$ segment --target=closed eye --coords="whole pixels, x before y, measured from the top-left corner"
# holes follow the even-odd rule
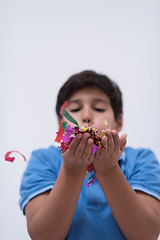
[[[76,109],[71,109],[70,112],[77,112],[81,110],[80,108],[74,108]]]
[[[105,110],[106,109],[98,108],[94,108],[95,111],[100,112],[104,112]]]

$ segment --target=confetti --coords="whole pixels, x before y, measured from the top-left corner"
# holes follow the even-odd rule
[[[60,112],[61,114],[62,117],[64,113],[64,110],[68,104],[68,103],[69,102],[65,101],[61,108]]]
[[[108,126],[108,124],[106,120],[105,121],[105,125]]]
[[[95,183],[95,178],[90,178],[92,179],[89,179],[86,185],[88,187],[94,183]]]
[[[79,125],[77,121],[68,113],[66,109],[64,109],[64,112],[63,116],[71,122],[75,124],[75,126],[76,124],[79,129]]]
[[[98,132],[95,128],[91,127],[95,123],[89,123],[88,127],[84,127],[80,128],[78,122],[70,115],[66,109],[66,107],[68,103],[66,102],[62,105],[61,110],[61,114],[62,118],[64,117],[69,121],[75,124],[75,127],[69,127],[71,126],[66,124],[68,123],[64,121],[62,121],[57,134],[55,141],[61,144],[60,147],[62,152],[66,151],[68,149],[69,145],[73,140],[76,135],[80,133],[83,134],[86,132],[87,132],[90,134],[90,138],[93,139],[94,145],[92,151],[93,149],[93,151],[95,155],[98,146],[100,145],[104,148],[105,147],[101,144],[101,140],[102,138],[105,134],[105,130],[103,130],[100,136],[98,136]],[[87,172],[95,171],[94,170],[94,168],[92,164],[91,164],[87,166],[85,177],[87,176]],[[107,127],[108,125],[108,124],[106,120],[104,122]]]
[[[56,142],[61,143],[61,140],[64,133],[64,131],[62,123],[61,123],[58,131],[57,136],[55,140]]]
[[[6,161],[13,162],[15,159],[15,157],[10,157],[10,154],[14,153],[18,153],[23,157],[25,161],[27,161],[24,155],[18,151],[14,150],[12,151],[10,151],[5,154],[5,159]]]
[[[106,135],[106,131],[104,130],[103,129],[100,136],[102,139],[104,135],[105,136]]]
[[[95,144],[93,147],[93,152],[95,153],[97,149],[97,146]]]
[[[62,125],[63,129],[65,130],[67,126],[67,122],[64,121]]]

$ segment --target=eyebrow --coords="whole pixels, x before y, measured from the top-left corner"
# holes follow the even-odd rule
[[[101,102],[107,104],[109,104],[109,101],[104,100],[100,98],[95,98],[91,100],[96,103],[99,102]],[[69,104],[76,103],[80,103],[81,101],[81,99],[74,99],[76,100],[72,100],[67,103]]]

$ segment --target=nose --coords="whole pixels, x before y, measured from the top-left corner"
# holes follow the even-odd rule
[[[91,111],[90,112],[87,108],[83,113],[82,118],[83,125],[84,123],[87,124],[92,123],[93,119],[93,117]]]
[[[89,123],[87,124],[91,123],[91,119],[89,117],[85,117],[84,119],[83,117],[83,123]]]

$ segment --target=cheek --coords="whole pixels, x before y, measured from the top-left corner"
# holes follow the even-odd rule
[[[98,118],[94,119],[94,123],[93,127],[97,130],[98,130],[99,133],[101,133],[101,131],[106,129],[105,122],[106,119],[108,123],[108,121],[107,118],[100,116]]]
[[[70,114],[80,125],[80,114],[78,113],[70,113]]]
[[[114,115],[113,113],[107,114],[106,112],[106,114],[99,116],[96,120],[95,118],[95,123],[94,127],[100,132],[103,130],[108,129],[115,129],[115,124],[116,124],[114,119]],[[107,121],[108,125],[107,127],[105,124],[105,120]]]

